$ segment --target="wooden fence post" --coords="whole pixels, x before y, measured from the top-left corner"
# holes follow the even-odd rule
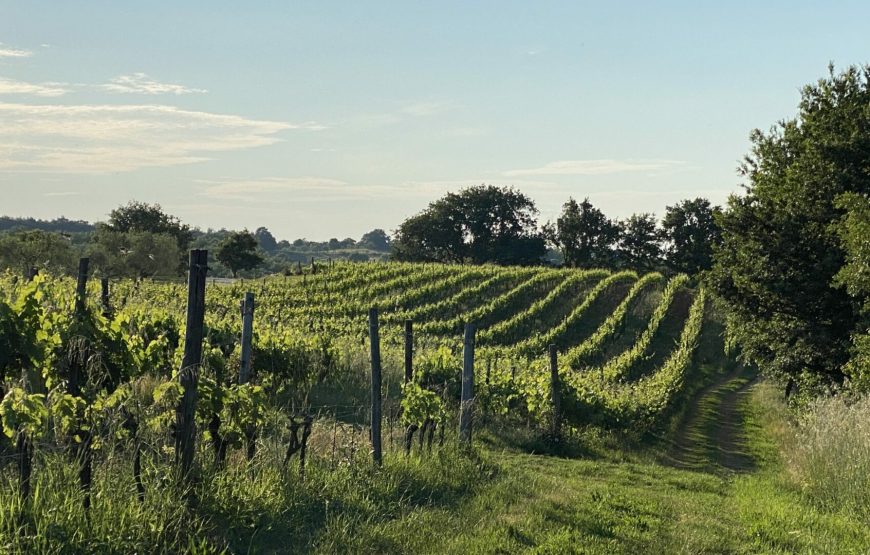
[[[187,315],[183,361],[179,375],[180,383],[183,388],[183,395],[176,410],[176,433],[175,450],[176,462],[180,463],[182,477],[187,478],[193,463],[195,448],[195,410],[197,395],[198,371],[202,356],[203,327],[205,307],[205,291],[208,255],[208,250],[195,249],[190,251],[188,285]]]
[[[562,418],[561,409],[561,399],[558,370],[558,359],[557,346],[552,343],[549,347],[550,379],[552,408],[553,412],[551,426],[551,439],[558,442],[561,432],[561,422]]]
[[[404,323],[404,361],[405,383],[412,381],[413,377],[413,321],[407,318]]]
[[[104,276],[101,280],[101,303],[102,313],[104,317],[108,318],[111,314],[110,299],[109,278]]]
[[[475,326],[472,322],[465,324],[463,348],[463,363],[461,393],[460,418],[459,439],[461,444],[470,445],[472,438],[472,423],[474,396],[474,354]]]
[[[241,360],[238,383],[243,384],[247,383],[251,378],[252,372],[252,339],[254,308],[255,304],[253,292],[247,292],[242,302],[242,317],[243,321],[242,325],[241,348]]]
[[[311,273],[312,275],[316,274],[316,266],[315,259],[312,255],[311,260]]]
[[[371,438],[374,463],[379,466],[382,464],[381,433],[381,361],[380,356],[379,333],[378,312],[377,307],[372,307],[369,312],[372,378],[371,383]]]
[[[89,264],[89,258],[80,258],[78,269],[76,294],[75,309],[76,316],[82,316],[86,311],[87,291],[86,292]]]

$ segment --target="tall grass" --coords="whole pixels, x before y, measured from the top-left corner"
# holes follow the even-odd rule
[[[495,467],[457,451],[455,434],[451,433],[444,447],[433,446],[432,454],[404,456],[398,448],[386,454],[383,467],[375,468],[368,453],[368,438],[358,437],[359,449],[349,454],[345,445],[333,459],[327,447],[310,453],[302,479],[297,457],[285,468],[281,463],[284,447],[264,441],[253,462],[246,462],[243,451],[233,451],[224,469],[209,464],[208,446],[202,446],[198,454],[199,465],[192,487],[183,491],[167,458],[154,452],[145,458],[143,472],[147,492],[143,503],[138,500],[129,462],[129,453],[119,448],[96,464],[90,513],[83,511],[76,464],[65,452],[37,451],[32,496],[25,506],[17,496],[17,471],[11,464],[0,470],[0,553],[260,553],[352,552],[384,541],[377,531],[392,521],[425,507],[452,509],[487,483]],[[400,545],[382,545],[387,551],[401,551]]]
[[[851,511],[863,517],[870,517],[870,397],[850,398],[834,396],[820,398],[810,403],[800,416],[793,432],[792,440],[786,446],[786,458],[790,471],[803,491],[826,509]]]

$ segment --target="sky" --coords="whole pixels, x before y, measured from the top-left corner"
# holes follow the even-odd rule
[[[166,211],[199,228],[268,228],[279,239],[357,238],[374,227],[390,230],[447,192],[479,184],[514,186],[536,201],[542,222],[556,217],[567,198],[588,199],[613,219],[647,211],[661,216],[668,205],[701,195],[720,205],[741,185],[737,165],[750,148],[749,133],[795,116],[802,86],[825,76],[829,62],[838,68],[870,62],[870,2],[590,2],[576,1],[230,2],[0,1],[0,215],[104,221],[112,209],[133,199],[162,205]]]

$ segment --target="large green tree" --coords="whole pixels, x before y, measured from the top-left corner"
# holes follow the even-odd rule
[[[744,354],[768,371],[800,379],[841,382],[852,349],[851,335],[859,330],[860,306],[843,287],[836,287],[835,279],[847,263],[836,225],[846,210],[837,201],[844,193],[870,194],[870,67],[852,67],[838,75],[831,69],[828,77],[803,88],[797,118],[781,122],[766,133],[756,129],[751,136],[753,147],[740,169],[745,179],[745,194],[732,196],[721,219],[723,242],[716,252],[711,282],[727,310],[729,335],[742,347]]]
[[[179,249],[183,252],[187,250],[193,238],[193,233],[188,225],[182,223],[179,219],[164,212],[159,204],[152,204],[136,201],[132,201],[125,205],[110,211],[109,221],[105,224],[109,230],[122,233],[137,232],[147,232],[157,234],[169,234],[175,238]]]
[[[682,201],[673,206],[667,206],[665,216],[662,221],[663,236],[666,240],[665,255],[668,265],[674,270],[693,275],[711,268],[713,261],[713,249],[721,240],[721,232],[715,220],[721,209],[717,206],[712,206],[708,199],[701,198]]]
[[[236,277],[239,271],[248,270],[255,268],[261,264],[264,260],[263,256],[257,251],[258,243],[254,235],[246,230],[238,232],[234,232],[227,237],[220,244],[216,256],[217,260],[230,269],[233,277]]]
[[[619,222],[620,234],[619,232],[618,251],[621,265],[628,268],[644,271],[649,271],[659,266],[662,261],[662,248],[661,243],[662,233],[653,214],[645,213],[643,214],[634,214],[625,220]]]
[[[859,305],[863,319],[859,324],[853,336],[854,343],[852,356],[846,367],[846,372],[853,381],[855,386],[865,391],[870,390],[870,196],[853,193],[846,193],[837,199],[836,207],[846,210],[846,214],[834,227],[840,239],[846,255],[846,262],[835,277],[835,283],[845,289]]]
[[[592,205],[587,197],[579,204],[573,198],[569,198],[555,224],[547,224],[546,231],[549,239],[562,253],[566,265],[574,267],[609,267],[614,265],[617,257],[616,248],[619,237],[619,226],[605,216],[603,212]]]
[[[449,193],[444,197],[430,204],[426,210],[404,221],[400,226],[392,243],[393,257],[398,260],[514,264],[535,264],[541,261],[546,252],[544,237],[538,232],[536,222],[537,210],[532,200],[513,188],[482,185],[465,189],[457,193]]]
[[[36,230],[0,234],[0,269],[11,268],[25,275],[32,268],[36,268],[61,273],[72,271],[75,267],[76,251],[70,244],[69,237],[58,233]]]
[[[103,275],[109,277],[130,277],[134,278],[157,277],[170,277],[178,275],[178,262],[183,253],[178,246],[176,238],[168,233],[155,233],[142,231],[122,232],[112,231],[105,227],[100,226],[88,248],[88,255],[94,268]]]

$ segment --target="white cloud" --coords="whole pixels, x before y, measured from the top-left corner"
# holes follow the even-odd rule
[[[61,96],[69,92],[69,89],[65,88],[66,84],[62,83],[44,83],[40,84],[30,83],[0,77],[0,95],[5,94],[20,94],[37,96],[42,97],[54,97]]]
[[[339,180],[315,177],[272,177],[267,178],[248,180],[206,181],[198,181],[206,186],[200,193],[204,196],[217,199],[224,199],[254,201],[274,193],[309,193],[313,191],[320,193],[342,191],[347,190],[347,183]]]
[[[404,106],[401,110],[402,113],[413,116],[419,117],[423,117],[435,115],[442,113],[450,109],[450,104],[443,102],[427,101],[423,101]]]
[[[43,197],[61,197],[74,196],[78,196],[82,194],[80,191],[58,191],[56,192],[49,192],[43,193]]]
[[[4,47],[2,43],[0,43],[0,58],[16,58],[29,57],[33,54],[31,51],[19,49]]]
[[[511,170],[503,172],[502,175],[507,177],[541,175],[602,175],[631,172],[663,170],[672,168],[685,164],[681,161],[656,159],[647,160],[639,159],[616,160],[612,159],[599,159],[595,160],[569,160],[552,162],[537,168]]]
[[[186,110],[164,105],[36,105],[0,103],[0,170],[84,173],[98,173],[130,171],[146,167],[179,165],[208,160],[212,153],[271,145],[281,140],[276,134],[289,129],[316,130],[324,128],[317,123],[292,124],[281,122],[253,120],[238,116]]]
[[[199,93],[207,93],[206,89],[193,88],[178,84],[164,83],[159,82],[151,78],[147,74],[139,72],[128,75],[123,75],[110,79],[110,83],[98,85],[99,88],[113,93],[155,95],[164,94],[172,94],[179,95]]]

